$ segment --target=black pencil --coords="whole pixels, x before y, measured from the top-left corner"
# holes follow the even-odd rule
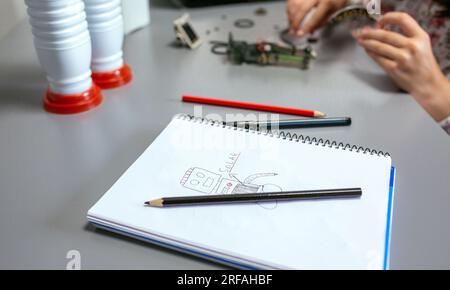
[[[347,188],[345,189],[315,190],[295,191],[282,192],[260,193],[239,194],[221,195],[192,196],[161,198],[145,202],[146,205],[153,207],[184,206],[189,205],[227,204],[232,203],[268,202],[279,201],[314,199],[325,199],[348,198],[352,198],[361,197],[362,193],[362,188]]]
[[[248,129],[253,128],[258,130],[261,129],[271,130],[272,129],[292,129],[301,128],[324,127],[350,126],[352,122],[351,118],[347,117],[336,117],[334,118],[325,118],[303,119],[293,119],[289,120],[269,121],[271,120],[263,121],[237,121],[233,122],[225,123],[226,125]]]

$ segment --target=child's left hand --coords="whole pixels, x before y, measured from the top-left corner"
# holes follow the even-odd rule
[[[397,12],[392,12],[385,15],[379,19],[377,28],[366,28],[354,32],[353,35],[361,46],[365,49],[370,57],[381,66],[396,83],[401,88],[408,92],[438,121],[450,116],[450,83],[443,74],[434,56],[429,35],[420,26],[412,17],[405,13]],[[389,25],[399,26],[402,33],[393,32],[383,28]]]

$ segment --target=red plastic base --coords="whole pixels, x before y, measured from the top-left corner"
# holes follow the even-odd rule
[[[89,90],[80,94],[70,95],[63,95],[54,93],[49,90],[47,92],[44,101],[44,107],[46,111],[57,114],[75,114],[91,110],[101,104],[102,100],[102,95],[100,89],[94,84]]]
[[[111,89],[119,87],[124,85],[128,83],[132,80],[132,72],[130,67],[126,63],[120,68],[110,72],[93,72],[92,77],[93,81],[102,89]]]

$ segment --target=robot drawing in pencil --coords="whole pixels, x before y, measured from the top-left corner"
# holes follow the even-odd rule
[[[241,181],[235,176],[238,174],[230,173],[225,177],[220,174],[198,167],[192,167],[187,170],[179,183],[185,188],[206,194],[220,194],[218,195],[231,194],[258,193],[277,192],[282,191],[281,187],[275,184],[260,182],[265,178],[277,176],[277,173],[258,173],[250,175]],[[278,203],[274,202],[275,203],[258,203],[259,206],[266,209],[275,209]]]

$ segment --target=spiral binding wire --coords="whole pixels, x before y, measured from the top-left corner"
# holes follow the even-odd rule
[[[235,126],[231,126],[223,122],[218,121],[210,119],[203,118],[185,114],[180,114],[175,116],[175,118],[180,119],[187,120],[194,123],[199,123],[219,127],[231,129],[238,131],[252,132],[257,134],[290,141],[319,146],[326,147],[348,151],[366,154],[382,156],[386,157],[390,157],[389,153],[368,148],[360,146],[353,145],[346,143],[333,141],[325,139],[313,137],[312,138],[308,136],[300,134],[292,134],[288,132],[281,131],[259,130],[252,128],[244,128]]]

